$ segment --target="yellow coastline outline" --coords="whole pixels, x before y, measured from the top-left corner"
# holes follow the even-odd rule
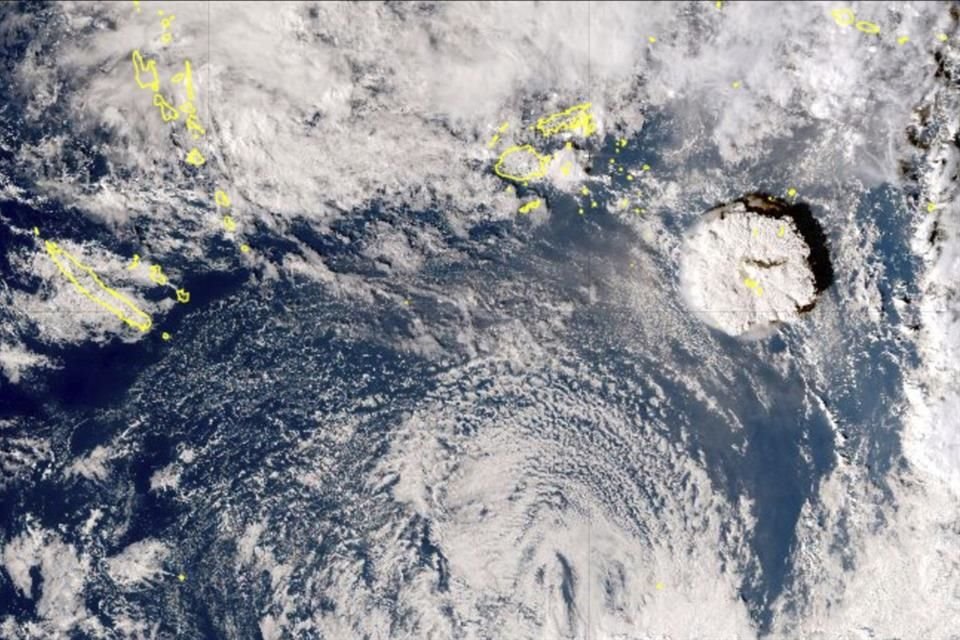
[[[134,50],[132,54],[132,58],[135,74],[135,79],[138,85],[142,89],[150,89],[155,93],[159,91],[159,74],[156,68],[156,61],[152,59],[145,61],[139,50]],[[153,78],[152,82],[144,82],[141,78],[141,73],[150,72]]]
[[[851,26],[857,21],[854,12],[849,8],[836,8],[831,11],[831,16],[839,26]]]
[[[496,132],[491,139],[488,144],[488,148],[493,149],[500,139],[500,135],[506,131],[509,126],[509,122],[504,121],[497,130],[497,134]]]
[[[171,104],[159,93],[154,93],[153,104],[159,108],[163,122],[170,122],[179,119],[179,111]]]
[[[163,274],[161,265],[155,265],[150,266],[150,280],[159,285],[167,285],[168,280],[165,274]]]
[[[520,207],[517,211],[521,214],[525,214],[540,207],[542,203],[541,198],[537,198]]]
[[[202,154],[198,149],[194,148],[187,154],[185,161],[187,163],[197,167],[201,166],[207,161]]]
[[[59,247],[55,242],[47,240],[45,246],[47,253],[67,279],[73,284],[77,291],[115,315],[127,324],[138,329],[142,332],[147,332],[152,324],[151,318],[124,296],[106,285],[92,269],[82,263],[67,251]],[[62,255],[79,269],[84,271],[109,295],[127,307],[134,315],[144,319],[139,322],[131,318],[121,309],[107,301],[101,299],[92,293],[78,281],[72,269],[60,259]]]
[[[536,130],[546,137],[554,135],[563,131],[580,131],[585,138],[597,130],[592,114],[588,112],[593,103],[586,102],[570,107],[565,110],[539,118],[536,124]]]
[[[176,74],[171,78],[171,82],[175,84],[183,83],[185,86],[188,103],[195,101],[195,93],[193,89],[192,78],[192,71],[190,62],[187,58],[184,62],[184,71]]]
[[[757,296],[761,296],[763,291],[762,287],[760,286],[758,281],[750,278],[744,278],[744,284],[755,292]]]
[[[494,166],[494,172],[501,177],[519,182],[524,184],[530,180],[544,176],[546,173],[551,157],[550,155],[540,155],[532,145],[527,144],[525,145],[514,145],[503,152],[499,157],[497,162]],[[508,156],[518,152],[532,153],[538,160],[539,165],[537,169],[527,174],[520,176],[512,175],[501,170],[502,165]]]

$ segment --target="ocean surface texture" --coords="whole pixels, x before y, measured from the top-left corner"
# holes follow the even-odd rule
[[[6,2],[0,5],[0,638],[15,640],[461,640],[959,640],[960,617],[960,9],[947,2],[358,2]]]

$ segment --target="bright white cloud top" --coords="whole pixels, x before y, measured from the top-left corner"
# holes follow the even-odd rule
[[[832,5],[735,3],[139,3],[4,4],[1,36],[0,190],[0,347],[0,502],[13,505],[0,550],[0,637],[200,637],[207,622],[222,635],[244,628],[265,637],[742,638],[952,637],[960,614],[960,454],[958,353],[960,349],[960,151],[959,22],[946,3],[857,3],[836,21]],[[164,122],[133,76],[132,50],[157,59],[166,82],[184,60],[191,60],[209,181],[183,162],[185,127]],[[49,238],[154,318],[156,330],[145,335],[82,295],[43,248]],[[589,139],[537,132],[538,119],[588,101],[598,129]],[[806,207],[741,196],[761,185],[779,193],[793,184],[829,233],[829,243]],[[187,308],[151,280],[146,263],[161,265],[172,283],[199,283]],[[238,232],[228,231],[209,198],[215,186],[229,191]],[[176,14],[174,42],[161,44],[159,7]],[[119,365],[95,370],[87,356],[101,346]],[[790,322],[779,340],[729,340],[764,336]],[[249,255],[223,248],[249,236]],[[172,341],[157,338],[172,323]]]
[[[814,274],[809,262],[810,248],[790,217],[772,217],[769,211],[761,212],[739,200],[708,211],[688,232],[684,245],[680,276],[682,293],[691,310],[708,325],[734,336],[754,336],[767,334],[781,324],[794,322],[815,304],[817,293]]]

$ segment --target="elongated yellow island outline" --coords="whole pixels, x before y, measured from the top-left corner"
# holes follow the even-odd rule
[[[536,130],[546,137],[565,131],[578,131],[586,138],[596,131],[596,126],[592,115],[589,111],[592,105],[589,101],[571,107],[565,110],[537,119]]]
[[[61,271],[80,293],[109,311],[129,325],[138,329],[142,332],[147,332],[152,324],[151,318],[124,296],[106,285],[92,269],[82,263],[69,253],[61,248],[54,242],[48,240],[44,243],[48,254]],[[90,291],[79,282],[70,265],[60,258],[65,258],[79,269],[87,274],[99,287],[111,297],[120,302],[127,310],[99,297]]]
[[[521,206],[518,210],[519,214],[525,214],[540,207],[542,203],[541,199],[537,198]]]
[[[491,139],[488,144],[488,148],[493,149],[498,142],[500,138],[500,134],[505,132],[509,125],[509,122],[503,122],[497,130],[497,131]]]

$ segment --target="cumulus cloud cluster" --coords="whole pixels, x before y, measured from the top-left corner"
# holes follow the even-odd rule
[[[521,384],[505,382],[514,368],[548,358],[539,339],[557,337],[581,308],[598,301],[618,310],[603,317],[607,331],[647,342],[679,388],[736,433],[749,418],[725,402],[731,390],[711,388],[711,380],[731,381],[735,360],[692,327],[679,307],[683,232],[703,210],[761,186],[782,190],[791,185],[824,214],[824,224],[837,251],[839,290],[807,324],[797,323],[804,353],[792,359],[759,351],[777,372],[802,370],[805,402],[830,388],[831,349],[843,350],[844,326],[855,325],[867,342],[881,334],[881,298],[873,256],[880,225],[857,213],[864,195],[883,184],[916,187],[899,161],[925,152],[923,173],[945,165],[938,182],[919,185],[924,194],[946,203],[957,156],[943,151],[956,133],[956,122],[937,130],[956,108],[955,92],[936,72],[953,53],[930,34],[953,31],[955,18],[941,4],[852,4],[858,18],[878,23],[877,37],[836,23],[829,4],[810,3],[165,3],[176,17],[171,45],[162,45],[154,5],[62,2],[29,15],[7,7],[0,13],[0,36],[23,45],[24,54],[11,61],[5,92],[19,118],[3,115],[3,196],[40,211],[52,202],[97,229],[100,238],[53,238],[150,311],[158,323],[174,303],[149,301],[150,282],[129,269],[125,246],[145,247],[156,262],[174,261],[203,272],[236,268],[237,262],[206,258],[214,240],[251,237],[253,228],[288,240],[295,249],[277,258],[257,254],[244,259],[273,277],[297,275],[367,309],[399,294],[372,277],[331,268],[330,259],[291,233],[298,223],[323,232],[373,202],[393,209],[437,209],[454,236],[491,220],[509,220],[523,200],[490,171],[499,151],[486,142],[507,121],[504,144],[524,143],[537,116],[589,99],[599,126],[594,152],[604,141],[654,130],[657,156],[643,182],[644,215],[616,213],[623,229],[636,232],[596,262],[583,301],[550,298],[536,325],[512,318],[491,292],[467,286],[439,293],[416,278],[437,256],[464,259],[435,232],[371,223],[362,254],[408,281],[425,297],[443,301],[463,326],[449,340],[418,318],[391,346],[442,363],[455,343],[472,359],[491,357],[489,375],[502,381],[497,389],[524,397]],[[469,627],[469,617],[493,608],[500,625],[524,633],[647,632],[681,636],[720,621],[725,634],[748,638],[758,626],[738,596],[737,583],[750,575],[750,552],[742,540],[754,526],[749,501],[729,501],[700,463],[675,452],[664,435],[633,432],[634,422],[609,407],[590,407],[601,392],[612,393],[614,376],[575,382],[590,387],[575,403],[555,385],[525,381],[557,405],[503,416],[516,431],[490,420],[474,440],[456,431],[461,406],[437,401],[411,417],[391,440],[391,453],[381,470],[400,479],[393,496],[413,516],[437,520],[438,546],[464,590],[454,597],[413,581],[406,589],[438,634]],[[955,417],[957,230],[945,206],[917,227],[916,252],[924,256],[922,362],[908,392],[913,419],[905,440],[909,477],[894,497],[919,519],[919,537],[908,533],[914,525],[866,487],[871,481],[840,463],[803,507],[791,564],[798,568],[775,603],[773,630],[838,635],[862,625],[889,635],[909,635],[916,616],[886,605],[908,587],[900,578],[950,521],[924,511],[924,504],[949,512],[960,476]],[[107,312],[86,302],[44,254],[29,225],[4,221],[18,239],[6,259],[20,281],[0,290],[0,308],[11,321],[0,330],[0,369],[11,383],[56,364],[22,345],[24,335],[54,344],[140,339]],[[80,595],[85,559],[53,532],[23,533],[4,547],[4,566],[19,593],[29,594],[32,567],[44,573],[41,631],[63,630],[85,616]],[[605,489],[580,468],[572,485],[559,488],[518,452],[552,450],[541,438],[582,417],[577,406],[603,426],[610,454],[636,447],[635,457],[654,470],[631,476],[617,466],[604,466]],[[182,163],[191,141],[179,125],[163,124],[147,92],[135,87],[130,55],[135,48],[156,59],[167,92],[178,63],[189,59],[194,69],[198,116],[209,130],[202,147],[208,164],[199,172]],[[257,529],[246,529],[237,563],[269,571],[274,609],[260,620],[264,637],[282,636],[294,604],[284,596],[292,566],[275,559]],[[613,198],[636,195],[580,167],[586,151],[560,151],[543,179],[530,185],[557,195],[574,196],[586,185]],[[133,546],[110,560],[109,575],[126,587],[151,582],[169,551],[160,542]],[[609,487],[630,487],[637,504],[645,498],[636,477],[656,485],[665,512],[638,513],[632,503],[610,510]],[[926,635],[946,635],[957,600],[916,598]],[[927,150],[911,145],[904,132],[919,105],[940,104]],[[857,533],[848,537],[853,558],[895,554],[897,563],[854,562],[834,551],[848,542],[818,531],[817,519]],[[238,232],[227,235],[209,203],[214,187],[231,193]],[[671,416],[694,432],[693,419],[670,411],[668,391],[644,396],[651,423]],[[110,452],[97,448],[67,472],[103,481]],[[34,441],[23,438],[1,458],[4,472],[27,468],[43,455],[21,450]],[[956,574],[919,562],[918,583],[936,591]],[[356,602],[351,564],[339,570],[344,608]],[[568,491],[589,516],[576,518],[550,501]],[[151,478],[156,490],[178,486],[173,466]],[[462,628],[436,613],[447,605],[464,615]],[[936,545],[945,563],[957,563],[956,546]],[[328,631],[355,630],[342,620],[319,619]],[[522,482],[543,490],[506,501]],[[789,281],[795,299],[806,298],[803,277]],[[387,614],[369,619],[368,630],[389,629]],[[836,585],[839,604],[813,590]],[[874,510],[883,513],[888,530],[875,533]],[[672,495],[660,463],[684,491]],[[704,606],[710,619],[678,617]],[[584,547],[595,549],[578,559],[563,554]],[[555,213],[547,206],[535,215],[539,224]],[[410,567],[388,555],[393,572]],[[483,543],[475,542],[476,527],[487,526]],[[463,406],[473,407],[473,391],[463,393]],[[764,378],[753,379],[764,402]],[[120,622],[143,632],[148,623]]]
[[[681,278],[684,295],[694,312],[704,318],[707,323],[732,335],[752,334],[762,335],[778,324],[796,320],[804,307],[812,307],[816,293],[813,274],[807,262],[810,250],[790,219],[779,220],[748,211],[741,202],[708,212],[687,237],[681,270]]]

